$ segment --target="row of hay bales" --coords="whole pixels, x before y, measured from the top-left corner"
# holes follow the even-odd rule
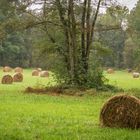
[[[17,72],[12,76],[9,74],[4,75],[2,78],[1,83],[4,84],[12,84],[14,82],[22,82],[23,80],[23,74],[19,72]]]
[[[16,73],[12,76],[9,74],[4,75],[2,78],[1,83],[4,84],[12,84],[14,82],[22,82],[23,80],[23,73],[22,75],[23,71],[23,68],[19,67],[17,67],[14,69],[10,68],[12,67],[7,66],[3,67],[3,72],[8,72],[9,73],[13,71]],[[43,69],[43,72],[41,68],[36,68],[36,69],[32,71],[32,76],[48,77],[49,77],[49,72],[48,71],[44,71]]]
[[[8,74],[6,74],[2,77],[1,82],[3,84],[12,84],[14,82],[22,82],[23,80],[23,76],[22,72],[23,74],[23,69],[20,67],[18,67],[14,68],[14,69],[9,66],[5,66],[4,68],[3,66],[3,72],[7,73],[14,72],[12,71],[16,72],[12,75]]]
[[[18,72],[22,73],[23,71],[24,70],[20,67],[16,67],[15,69],[10,68],[12,67],[6,66],[4,67],[3,68],[3,72],[12,72],[14,70],[15,73]]]
[[[131,69],[127,69],[128,74],[129,73],[132,73],[133,78],[139,78],[140,77],[140,73],[138,72],[136,72]],[[116,73],[115,72],[115,70],[111,68],[109,68],[108,70],[107,68],[107,73],[110,74]]]
[[[36,68],[36,69],[32,71],[32,76],[36,76],[45,77],[49,77],[49,72],[41,69],[42,68]],[[18,73],[23,73],[23,68],[19,67],[17,67],[14,69],[10,68],[12,67],[6,66],[4,67],[3,68],[3,72],[10,72],[14,71],[15,73],[20,72]]]
[[[41,68],[38,68],[32,71],[32,76],[36,76],[45,77],[49,77],[49,72],[44,70],[43,72]]]

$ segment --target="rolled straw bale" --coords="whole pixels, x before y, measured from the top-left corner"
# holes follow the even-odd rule
[[[41,71],[40,73],[40,77],[49,77],[49,72],[47,71]]]
[[[136,72],[133,72],[133,78],[139,78],[140,74],[140,73]]]
[[[118,95],[109,99],[104,105],[101,110],[100,115],[100,126],[111,127],[128,128],[133,128],[131,129],[140,128],[140,100],[137,98],[133,96],[123,95]]]
[[[15,73],[18,72],[22,73],[23,71],[24,70],[20,67],[17,67],[14,69]]]
[[[115,73],[114,72],[114,70],[110,68],[107,70],[108,75],[109,74]]]
[[[13,83],[13,79],[11,75],[7,74],[8,75],[4,75],[2,78],[1,83],[4,84],[12,84]]]
[[[3,72],[11,72],[12,70],[12,68],[8,66],[4,66],[6,67],[3,67]]]
[[[23,74],[19,72],[18,72],[14,74],[13,77],[13,81],[16,82],[22,82],[23,80]]]
[[[42,70],[42,68],[36,68],[36,71],[37,69],[40,73]]]
[[[32,76],[39,76],[39,71],[37,70],[33,70],[32,72]]]

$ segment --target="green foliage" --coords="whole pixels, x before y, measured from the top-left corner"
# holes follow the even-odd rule
[[[0,65],[4,66],[7,65],[14,67],[18,66],[27,67],[29,65],[28,58],[29,60],[28,56],[29,52],[27,47],[26,49],[26,45],[24,41],[24,37],[20,33],[16,32],[18,33],[13,33],[8,35],[6,39],[1,42],[0,49],[0,56],[1,60]]]
[[[0,23],[1,21],[0,28],[0,58],[1,60],[0,65],[3,66],[8,65],[14,67],[19,66],[24,67],[28,67],[30,59],[29,60],[29,55],[31,55],[28,47],[29,42],[29,40],[27,45],[26,43],[27,41],[26,34],[27,36],[26,31],[19,32],[18,29],[22,28],[21,25],[20,23],[19,25],[20,18],[22,18],[20,13],[19,13],[15,7],[17,6],[17,0],[11,0],[13,1],[5,0],[1,0],[0,3]],[[31,42],[30,43],[31,45]]]
[[[140,13],[140,1],[138,1],[135,8],[134,7],[130,14],[128,18],[130,27],[132,29],[135,31],[140,32],[140,19],[138,18]],[[139,34],[139,33],[138,32],[138,34]]]
[[[129,68],[133,68],[135,64],[134,61],[135,58],[134,55],[136,49],[136,45],[131,38],[130,38],[126,40],[125,43],[123,57],[124,55],[124,61],[125,67]]]
[[[106,46],[107,50],[111,50],[112,53],[109,54],[103,57],[103,61],[104,66],[109,67],[113,67],[122,68],[123,66],[123,56],[124,42],[126,37],[125,34],[125,30],[124,32],[121,28],[121,25],[123,21],[126,17],[128,13],[128,9],[125,7],[117,6],[113,6],[109,8],[108,7],[106,14],[103,15],[99,18],[97,26],[99,29],[102,28],[105,30],[98,33],[96,38],[101,42],[102,45],[103,43],[105,48]],[[116,29],[113,29],[114,28]],[[111,30],[108,30],[109,29]]]
[[[105,57],[112,54],[112,50],[111,49],[107,47],[102,44],[100,43],[102,42],[94,42],[93,44],[93,48],[91,48],[91,52],[92,51],[95,53],[96,57],[101,58]]]
[[[133,9],[128,17],[128,29],[127,33],[128,35],[128,39],[126,40],[124,54],[128,55],[126,59],[124,59],[128,62],[129,60],[129,65],[127,66],[131,67],[136,68],[134,69],[138,71],[140,70],[139,65],[140,59],[139,54],[140,56],[140,38],[139,40],[140,36],[140,22],[139,18],[140,10],[140,1],[138,1],[135,8],[133,8]]]

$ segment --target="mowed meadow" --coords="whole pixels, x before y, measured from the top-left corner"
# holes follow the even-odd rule
[[[108,80],[109,78],[109,83],[125,90],[125,91],[132,90],[140,90],[140,78],[133,78],[132,73],[129,73],[125,70],[121,70],[123,71],[117,71],[113,74],[106,74],[106,73],[105,71],[105,76]]]
[[[140,134],[139,130],[122,129],[112,128],[104,128],[100,127],[99,122],[99,118],[100,110],[105,101],[110,97],[120,93],[102,92],[95,92],[91,95],[86,94],[82,97],[72,96],[53,96],[45,94],[46,95],[29,94],[24,92],[25,88],[29,86],[39,86],[46,85],[55,84],[52,75],[48,78],[32,77],[32,69],[25,69],[23,73],[24,79],[22,83],[14,83],[11,85],[6,85],[0,84],[0,140],[96,140],[140,140]],[[134,79],[131,74],[124,71],[117,71],[113,74],[104,74],[109,79],[109,83],[110,83],[124,89],[127,94],[133,94],[133,90],[138,92],[140,89],[140,79]],[[1,68],[0,73],[0,79],[4,74]],[[12,75],[15,73],[9,73]],[[137,93],[137,97],[140,94]]]

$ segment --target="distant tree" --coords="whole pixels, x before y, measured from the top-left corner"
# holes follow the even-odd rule
[[[1,31],[0,38],[0,64],[1,66],[8,65],[13,67],[17,66],[21,66],[25,67],[29,66],[29,52],[30,48],[28,47],[30,43],[27,44],[27,40],[28,40],[25,35],[26,33],[26,31],[19,32],[16,28],[17,20],[18,22],[21,15],[20,14],[15,7],[16,4],[18,4],[18,0],[1,0],[0,3],[0,23],[1,21],[0,27]]]
[[[130,38],[125,41],[125,45],[123,53],[124,57],[124,63],[126,68],[133,68],[134,66],[134,54],[136,47],[136,46],[132,39]]]
[[[140,0],[137,2],[135,9],[134,7],[130,14],[128,18],[128,24],[129,22],[128,26],[129,24],[129,30],[132,38],[134,38],[134,41],[138,44],[140,44],[139,41],[140,43],[140,38],[139,40],[140,36],[140,21],[139,17],[140,11]]]
[[[136,5],[130,13],[128,17],[128,27],[127,34],[128,38],[126,42],[125,49],[124,53],[130,55],[130,57],[125,59],[128,61],[126,62],[132,63],[128,65],[128,68],[131,64],[131,67],[136,68],[138,70],[140,70],[140,64],[139,66],[140,62],[140,21],[139,17],[140,13],[140,0],[139,0]]]
[[[107,9],[106,14],[100,16],[99,21],[97,25],[100,27],[105,26],[105,28],[109,28],[108,27],[109,26],[115,27],[111,30],[111,28],[107,29],[104,31],[100,31],[98,37],[99,35],[99,41],[101,41],[105,46],[111,50],[112,50],[112,54],[104,57],[104,66],[120,68],[124,67],[123,66],[123,56],[124,44],[126,36],[126,34],[124,30],[121,28],[117,28],[121,26],[124,20],[126,20],[129,11],[126,7],[116,6],[112,6]]]

